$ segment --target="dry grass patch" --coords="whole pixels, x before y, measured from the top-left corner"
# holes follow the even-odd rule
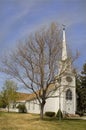
[[[41,119],[40,121],[39,115],[28,114],[12,113],[0,113],[0,130],[73,130],[71,129],[76,130],[85,130],[86,126],[86,121],[84,120],[65,120],[59,121],[56,119],[50,118],[46,118],[42,121]]]

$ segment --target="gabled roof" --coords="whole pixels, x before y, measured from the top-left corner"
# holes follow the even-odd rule
[[[17,101],[23,101],[28,99],[30,94],[26,93],[17,92]]]
[[[27,94],[29,93],[22,93],[18,92],[18,100],[16,101],[25,101],[25,100],[29,101],[35,99],[36,99],[36,97],[35,93]],[[52,90],[56,89],[54,84],[50,84],[48,88],[47,93],[50,91],[54,91]],[[39,90],[35,92],[38,94],[39,96]]]

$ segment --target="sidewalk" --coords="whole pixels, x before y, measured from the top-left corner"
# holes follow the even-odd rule
[[[81,116],[83,117],[68,117],[68,119],[75,119],[86,120],[86,116]]]
[[[86,116],[82,116],[84,117],[80,117],[80,119],[86,120]]]

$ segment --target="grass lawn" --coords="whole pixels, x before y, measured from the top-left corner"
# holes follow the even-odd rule
[[[58,121],[57,119],[49,118],[44,118],[43,122],[41,119],[40,121],[39,115],[28,114],[12,113],[6,113],[0,112],[0,130],[86,130],[86,120],[66,120]]]

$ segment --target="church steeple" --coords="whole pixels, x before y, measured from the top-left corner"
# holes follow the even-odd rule
[[[63,34],[62,47],[62,61],[66,60],[67,58],[67,50],[66,41],[65,30],[65,26],[63,24]]]

